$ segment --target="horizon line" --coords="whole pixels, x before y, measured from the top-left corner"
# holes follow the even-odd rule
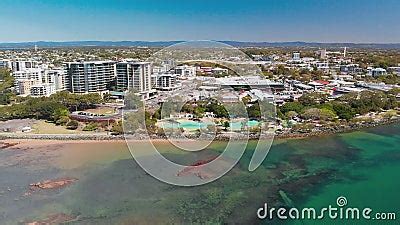
[[[303,41],[299,40],[289,41],[250,41],[228,40],[35,40],[33,41],[12,41],[0,42],[0,44],[15,44],[38,43],[57,43],[80,42],[112,42],[116,43],[125,42],[146,42],[150,43],[165,42],[180,42],[201,41],[205,41],[226,42],[249,43],[272,43],[270,44],[279,43],[295,43],[318,44],[354,44],[361,45],[374,44],[383,45],[400,44],[400,40],[399,42],[352,42],[350,41],[346,42],[342,42],[326,41],[328,42],[320,41]]]

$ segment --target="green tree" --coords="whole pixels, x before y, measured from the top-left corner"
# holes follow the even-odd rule
[[[285,114],[291,111],[293,111],[299,114],[303,112],[304,106],[299,102],[290,102],[286,103],[282,106],[280,107],[280,111]]]
[[[57,121],[62,118],[65,117],[69,117],[69,113],[70,114],[68,110],[64,107],[58,107],[60,108],[56,108],[53,113],[52,117],[53,121]]]
[[[337,102],[333,104],[333,106],[334,110],[341,120],[342,119],[349,120],[353,118],[354,117],[356,113],[354,111],[352,107],[345,103],[343,103]]]
[[[327,102],[328,98],[327,94],[312,92],[314,93],[309,93],[302,95],[299,99],[299,101],[302,105],[307,106],[313,106]]]
[[[0,69],[0,105],[5,105],[10,104],[13,98],[15,98],[15,94],[12,92],[11,87],[13,87],[14,83],[14,78],[8,70],[4,69]]]
[[[320,109],[320,118],[321,120],[330,121],[334,120],[337,116],[335,112],[335,111],[325,108],[321,108],[323,109]]]
[[[247,95],[248,96],[243,97],[242,100],[243,104],[246,105],[250,103],[252,99],[251,97]]]
[[[286,113],[286,115],[289,119],[293,119],[294,117],[298,116],[298,113],[295,111],[290,111]]]
[[[83,131],[96,131],[98,129],[99,125],[98,123],[94,122],[90,122],[90,123],[86,125],[83,129]]]
[[[225,107],[217,102],[213,101],[211,101],[206,107],[206,111],[211,112],[213,112],[216,116],[218,118],[229,118],[229,114]]]
[[[79,126],[79,122],[75,120],[72,120],[68,122],[66,126],[67,126],[67,129],[74,130],[76,130]]]
[[[227,131],[230,126],[230,125],[229,121],[224,121],[223,126],[225,131]]]
[[[308,108],[310,109],[306,109],[302,115],[301,114],[302,118],[306,119],[319,120],[321,115],[321,110],[317,108]]]
[[[261,113],[258,101],[257,103],[254,104],[247,108],[247,111],[249,118],[256,119],[261,119]]]
[[[112,133],[118,135],[123,134],[123,130],[122,121],[118,121],[118,122],[113,123],[111,131]]]

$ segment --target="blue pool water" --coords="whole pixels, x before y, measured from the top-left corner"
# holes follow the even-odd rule
[[[187,130],[191,130],[204,129],[209,125],[211,125],[214,123],[210,122],[200,122],[187,120],[183,120],[181,121],[177,121],[180,123],[167,122],[163,122],[163,123],[161,127],[167,129],[175,129],[182,128]],[[233,130],[240,130],[242,127],[242,122],[231,122],[229,127]],[[249,127],[253,127],[257,126],[260,122],[253,120],[251,120],[247,122],[247,126]]]

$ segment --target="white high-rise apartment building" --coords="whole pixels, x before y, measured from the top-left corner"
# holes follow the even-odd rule
[[[52,84],[54,84],[54,87],[56,91],[61,91],[66,89],[66,80],[65,71],[62,69],[52,69],[50,70],[46,70],[45,73],[45,83]]]
[[[33,79],[41,83],[41,82],[45,82],[45,70],[41,68],[30,68],[32,69],[27,69],[20,71],[13,72],[12,74],[15,79],[15,80],[22,79]]]
[[[142,98],[148,99],[153,91],[151,76],[151,63],[147,62],[119,62],[116,66],[117,78],[116,82],[117,90],[123,92],[132,90],[136,92],[141,94]]]
[[[66,77],[66,86],[69,91],[73,93],[78,93],[82,94],[87,93],[98,93],[102,94],[108,92],[112,82],[115,78],[116,71],[115,70],[115,62],[111,61],[92,61],[88,62],[73,62],[65,63],[64,66]]]
[[[156,87],[158,90],[165,91],[171,91],[177,89],[181,87],[181,83],[179,83],[177,78],[178,74],[171,74],[165,73],[167,74],[159,74],[155,75],[156,77]]]
[[[11,60],[11,68],[13,72],[22,71],[26,70],[27,69],[31,69],[38,68],[38,62],[32,60],[20,59],[15,59]]]
[[[30,68],[32,69],[27,69],[20,71],[16,71],[12,73],[12,74],[15,79],[15,80],[14,84],[16,88],[16,92],[20,94],[21,95],[29,95],[29,91],[27,91],[29,85],[27,84],[40,84],[45,82],[45,70],[40,68]]]
[[[30,69],[26,69],[21,71],[17,71],[12,73],[15,79],[15,83],[16,91],[21,95],[25,96],[30,95],[30,91],[27,90],[30,89],[30,85],[53,84],[55,91],[61,91],[66,89],[66,82],[64,70],[60,69],[56,69],[52,70],[39,68],[32,68]]]

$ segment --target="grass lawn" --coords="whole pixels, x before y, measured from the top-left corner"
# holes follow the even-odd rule
[[[88,112],[96,114],[102,114],[106,115],[109,114],[113,114],[115,113],[115,109],[114,108],[106,107],[99,107],[95,109],[89,109],[84,112]]]
[[[79,131],[73,130],[69,130],[67,129],[63,126],[56,126],[56,125],[52,123],[48,123],[42,120],[38,120],[33,126],[32,129],[33,129],[32,133],[39,134],[75,134],[79,133]]]
[[[93,133],[99,134],[99,132],[93,131],[82,131],[82,130],[84,126],[83,124],[80,124],[80,128],[76,130],[69,130],[64,126],[57,126],[53,123],[49,123],[43,120],[38,120],[32,127],[33,130],[32,133],[37,134],[89,134]],[[108,133],[106,132],[101,132],[104,133]]]

